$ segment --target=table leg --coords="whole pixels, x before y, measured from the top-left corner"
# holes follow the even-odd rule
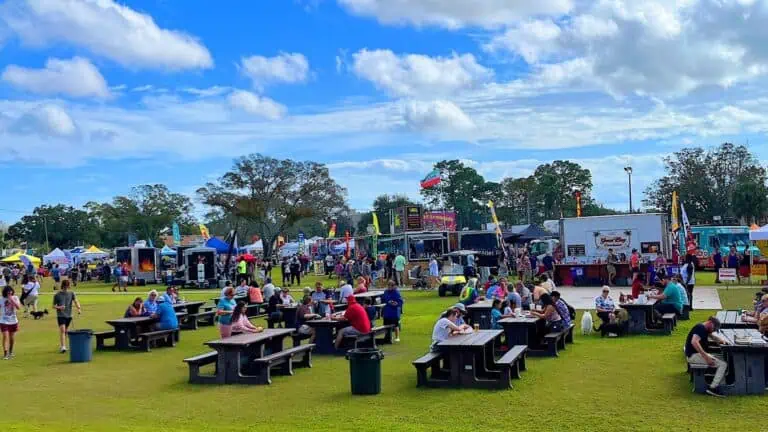
[[[131,349],[131,328],[124,326],[117,326],[115,329],[115,350],[127,350]]]
[[[277,336],[272,338],[269,343],[270,345],[270,349],[272,354],[279,352],[283,350],[285,334],[281,336]]]
[[[464,366],[464,358],[461,351],[452,350],[449,354],[450,362],[450,381],[452,385],[457,387],[461,386],[462,382],[462,377]]]
[[[240,368],[240,347],[233,347],[233,349],[228,349],[231,347],[225,347],[220,355],[221,358],[223,354],[223,367],[219,367],[224,376],[224,383],[229,384],[235,384],[239,382]]]
[[[296,324],[296,319],[295,312],[293,313],[283,313],[283,317],[285,325],[285,328],[295,328]]]
[[[765,367],[766,357],[761,353],[746,353],[746,368],[747,390],[747,394],[756,394],[761,395],[765,393],[766,384]]]
[[[734,383],[731,389],[731,394],[736,395],[742,395],[747,394],[748,383],[746,354],[743,352],[731,352],[729,366],[733,368]]]
[[[316,333],[315,338],[315,345],[314,354],[336,354],[335,344],[334,346],[335,339],[333,329],[332,327],[324,326],[319,326],[314,328]]]
[[[648,332],[646,326],[646,311],[644,310],[633,308],[628,309],[629,315],[629,333],[634,334],[645,334]]]

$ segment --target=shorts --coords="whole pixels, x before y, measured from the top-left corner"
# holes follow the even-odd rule
[[[0,332],[5,333],[16,333],[18,330],[18,323],[14,324],[0,324]]]
[[[55,283],[59,283],[61,279],[60,277],[54,277],[53,279]]]
[[[61,317],[57,317],[57,320],[58,326],[64,326],[65,328],[69,328],[70,324],[71,324],[72,318]]]
[[[341,332],[344,338],[345,337],[354,337],[362,335],[364,333],[362,333],[353,327],[349,326],[342,329]]]
[[[398,318],[384,318],[383,321],[383,323],[385,326],[390,325],[397,326],[399,329],[400,325],[400,319]]]
[[[23,302],[25,306],[36,305],[38,300],[38,296],[34,295],[28,295],[24,300],[24,302]]]
[[[312,329],[310,326],[306,325],[303,325],[298,328],[298,333],[304,335],[308,335],[312,333]]]
[[[615,275],[616,273],[616,269],[614,265],[609,264],[609,265],[606,266],[607,272],[609,274]]]
[[[631,273],[640,273],[640,268],[638,267],[632,267],[631,271],[633,272]]]
[[[122,286],[126,286],[128,283],[128,276],[121,276],[120,279],[120,285]]]

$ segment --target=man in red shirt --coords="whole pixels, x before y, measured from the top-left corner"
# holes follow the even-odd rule
[[[355,336],[370,333],[371,329],[370,320],[365,310],[356,300],[354,296],[349,296],[347,299],[347,308],[343,315],[335,319],[348,321],[350,325],[339,330],[335,341],[335,347],[339,349],[345,336]]]

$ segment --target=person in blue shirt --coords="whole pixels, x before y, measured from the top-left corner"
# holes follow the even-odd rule
[[[173,309],[173,305],[164,298],[162,297],[158,299],[158,304],[157,311],[155,315],[158,321],[155,325],[155,330],[169,330],[178,328],[178,321],[175,310]]]
[[[719,278],[719,271],[723,266],[723,258],[720,252],[719,248],[716,248],[714,253],[712,257],[713,265],[714,263],[715,279],[715,283],[721,283],[720,279]]]
[[[684,301],[683,300],[679,289],[674,283],[670,283],[669,277],[665,275],[660,282],[660,286],[664,287],[663,293],[656,295],[650,295],[649,298],[659,300],[654,306],[654,309],[656,313],[656,317],[660,322],[661,315],[668,313],[673,313],[680,315],[682,311]]]
[[[158,308],[158,294],[156,290],[151,290],[149,293],[147,298],[144,303],[144,307],[145,315],[150,316],[156,313]]]
[[[491,313],[491,329],[502,329],[502,326],[497,322],[503,318],[501,307],[502,303],[500,299],[494,299],[492,304]]]
[[[548,277],[550,280],[554,280],[554,260],[550,252],[547,252],[543,259],[542,260],[542,264],[544,265],[545,269],[545,273]]]
[[[509,292],[506,299],[510,304],[515,304],[517,308],[522,308],[522,302],[523,304],[522,298],[515,288],[514,288],[509,291]]]
[[[387,289],[381,297],[381,301],[384,305],[382,312],[382,316],[384,325],[394,325],[395,342],[400,342],[400,321],[403,303],[403,299],[394,281],[390,280]]]

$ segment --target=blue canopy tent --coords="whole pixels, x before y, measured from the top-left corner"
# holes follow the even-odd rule
[[[166,245],[162,248],[161,253],[162,256],[167,256],[176,257],[177,253],[174,249],[172,249]]]
[[[220,239],[216,238],[217,237],[212,237],[206,242],[205,246],[211,248],[216,249],[217,253],[222,254],[226,254],[229,250],[229,244]]]

